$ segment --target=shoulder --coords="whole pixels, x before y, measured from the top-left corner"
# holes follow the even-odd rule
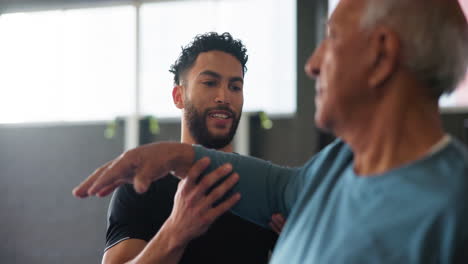
[[[131,212],[144,211],[149,206],[153,207],[158,206],[165,206],[173,201],[173,198],[177,189],[178,179],[169,175],[162,179],[154,182],[151,184],[147,192],[140,194],[135,191],[133,185],[129,184],[125,184],[116,189],[112,197],[109,205],[110,213],[117,213],[121,211],[133,211]]]
[[[463,143],[457,139],[456,138],[452,138],[450,143],[442,152],[443,155],[447,155],[449,157],[456,158],[456,160],[466,168],[468,165],[468,147]]]
[[[327,146],[322,150],[316,154],[303,166],[306,171],[314,170],[327,169],[334,167],[340,167],[349,164],[353,158],[353,154],[349,146],[345,142],[340,139],[336,139],[336,140]]]
[[[420,187],[419,191],[425,191],[425,202],[435,201],[432,210],[436,210],[438,206],[443,214],[451,215],[452,219],[466,219],[468,216],[468,203],[465,202],[468,200],[468,148],[458,140],[453,138],[451,142],[445,147],[422,162],[417,167],[419,175],[416,179]]]
[[[462,199],[466,201],[468,198],[468,149],[466,145],[454,138],[447,148],[442,152],[441,151],[441,156],[445,156],[439,167],[440,171],[444,173],[448,181],[452,182],[451,186],[453,190],[452,192],[457,199]],[[468,209],[465,205],[466,209]]]
[[[454,137],[451,142],[445,147],[427,159],[423,164],[426,168],[430,168],[434,172],[433,174],[439,176],[439,180],[449,185],[452,190],[463,189],[467,189],[468,179],[468,148],[462,143],[456,139]]]
[[[176,192],[178,180],[172,176],[171,175],[152,183],[148,191],[142,194],[136,193],[132,184],[126,184],[119,187],[113,195],[110,203],[107,217],[108,223],[106,235],[106,247],[111,247],[129,239],[139,239],[145,241],[149,241],[156,233],[170,214],[172,208],[175,191]]]

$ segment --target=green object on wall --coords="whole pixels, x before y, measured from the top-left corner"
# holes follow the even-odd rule
[[[104,137],[107,139],[113,139],[115,137],[117,129],[117,118],[109,123],[108,124],[104,132]]]
[[[152,135],[156,135],[160,133],[160,128],[158,120],[153,116],[149,116],[147,117],[149,124],[149,130]]]
[[[272,128],[273,127],[273,123],[266,113],[262,111],[258,113],[260,114],[259,115],[261,126],[263,129],[268,130]]]

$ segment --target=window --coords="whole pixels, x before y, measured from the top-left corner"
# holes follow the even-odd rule
[[[175,116],[179,114],[179,110],[173,105],[171,93],[173,86],[173,75],[167,71],[179,54],[182,46],[188,44],[195,35],[209,31],[230,32],[234,38],[241,39],[246,46],[249,54],[248,69],[245,77],[244,94],[244,111],[266,111],[271,114],[294,113],[296,109],[296,58],[295,1],[269,0],[247,0],[232,1],[191,1],[158,3],[146,4],[142,6],[142,103],[142,112],[148,114],[154,114],[159,117],[164,116]]]
[[[328,5],[329,3],[329,9],[328,7],[329,13],[328,11],[329,16],[330,16],[336,7],[340,0],[329,0]]]
[[[213,31],[222,32],[228,31],[245,43],[249,54],[248,70],[244,87],[244,111],[266,111],[271,114],[294,113],[296,109],[296,56],[295,1],[273,0],[207,0],[203,1],[164,1],[132,6],[120,6],[6,14],[0,15],[0,71],[2,75],[0,93],[0,113],[0,123],[110,120],[120,116],[131,116],[136,112],[163,117],[176,117],[180,112],[172,103],[173,76],[167,70],[179,55],[181,46],[186,44],[197,34]],[[137,83],[141,84],[139,104],[136,99]],[[140,65],[136,65],[136,54],[140,54]],[[137,29],[140,34],[140,44],[137,48]]]
[[[0,16],[0,72],[2,72],[0,94],[0,123],[93,120],[113,119],[117,116],[128,114],[132,102],[128,99],[134,86],[135,75],[134,40],[134,28],[135,12],[132,6],[106,8],[7,14]]]
[[[130,106],[129,93],[134,84],[134,19],[135,13],[132,7],[107,8],[8,14],[0,16],[0,70],[2,77],[0,112],[0,123],[113,119],[116,115],[128,114]]]
[[[467,71],[464,81],[461,82],[456,90],[451,94],[442,96],[438,104],[442,107],[446,107],[451,108],[455,107],[457,108],[461,107],[464,108],[468,108],[468,68]],[[468,3],[467,1],[459,0],[460,4],[468,20]]]

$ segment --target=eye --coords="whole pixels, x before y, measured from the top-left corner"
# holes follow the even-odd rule
[[[237,92],[238,91],[242,91],[242,87],[240,86],[235,85],[231,85],[230,88],[232,90]]]
[[[208,87],[212,87],[216,85],[216,81],[215,81],[209,80],[211,81],[204,81],[201,83]]]

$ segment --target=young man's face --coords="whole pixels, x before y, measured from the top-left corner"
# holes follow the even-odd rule
[[[214,148],[218,149],[222,148],[230,143],[236,131],[241,115],[243,103],[243,73],[242,66],[238,60],[233,56],[227,53],[220,51],[210,51],[199,54],[194,64],[183,77],[182,85],[181,89],[185,121],[193,138],[197,143],[210,148]]]

